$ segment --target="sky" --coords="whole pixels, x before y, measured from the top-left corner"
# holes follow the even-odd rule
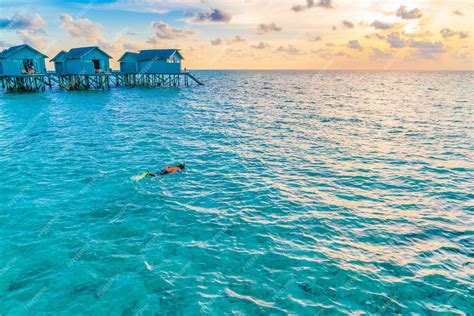
[[[183,66],[192,69],[313,69],[422,70],[474,70],[474,0],[419,0],[415,1],[345,0],[163,0],[92,0],[88,1],[74,0],[62,1],[0,0],[0,49],[24,43],[29,44],[52,58],[60,51],[76,47],[98,45],[112,56],[111,67],[118,70],[117,60],[126,51],[157,48],[179,48],[185,59]],[[48,68],[53,69],[52,63],[48,62]]]

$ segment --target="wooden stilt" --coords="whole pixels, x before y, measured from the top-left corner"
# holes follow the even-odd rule
[[[137,73],[135,74],[109,73],[93,74],[71,75],[39,74],[15,76],[0,76],[0,83],[3,90],[20,92],[25,91],[44,91],[47,85],[52,89],[53,83],[64,89],[70,90],[93,89],[110,89],[110,85],[133,87],[139,86],[148,87],[179,87],[182,85],[186,87],[190,86],[191,80],[200,85],[203,83],[187,71],[182,73],[172,74],[168,73],[148,74]]]

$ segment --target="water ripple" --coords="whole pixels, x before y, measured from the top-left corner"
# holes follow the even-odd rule
[[[187,89],[114,89],[97,92],[51,91],[35,94],[4,94],[0,96],[0,236],[0,314],[44,313],[91,314],[290,314],[421,314],[442,313],[470,314],[474,308],[472,296],[474,181],[474,105],[473,72],[215,72],[199,72],[206,86]],[[186,162],[188,167],[185,173],[133,182],[131,176],[177,162]]]

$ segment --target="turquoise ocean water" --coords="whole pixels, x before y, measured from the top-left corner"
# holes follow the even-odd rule
[[[0,315],[47,314],[51,313],[100,315],[207,314],[333,314],[366,312],[376,314],[410,313],[448,313],[472,315],[474,308],[473,292],[474,224],[474,74],[470,72],[197,72],[206,86],[177,89],[113,88],[108,91],[68,92],[54,89],[41,94],[0,94]],[[187,172],[134,182],[130,178],[148,169],[155,171],[168,164],[186,162]]]

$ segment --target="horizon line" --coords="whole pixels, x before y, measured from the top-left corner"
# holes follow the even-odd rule
[[[342,69],[344,68],[338,69],[230,69],[232,68],[226,69],[225,68],[219,69],[192,68],[194,69],[187,69],[187,71],[373,71],[388,72],[392,71],[409,72],[474,72],[474,68],[472,69]]]

